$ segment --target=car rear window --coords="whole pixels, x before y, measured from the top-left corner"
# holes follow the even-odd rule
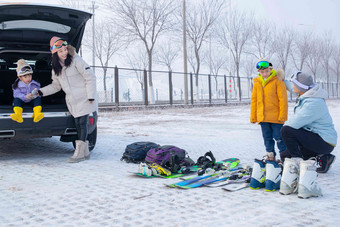
[[[42,30],[60,33],[67,33],[72,29],[69,26],[57,23],[47,21],[35,20],[14,20],[12,21],[6,21],[1,23],[0,26],[0,30]]]

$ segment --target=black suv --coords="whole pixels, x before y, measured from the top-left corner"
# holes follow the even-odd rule
[[[18,123],[12,120],[9,115],[13,113],[13,96],[12,85],[17,78],[16,69],[16,64],[17,60],[23,58],[31,65],[34,71],[33,75],[33,79],[41,83],[41,88],[51,83],[51,53],[49,50],[49,42],[51,37],[56,36],[64,38],[78,51],[81,43],[86,23],[90,19],[92,15],[86,12],[69,8],[54,6],[49,6],[34,4],[0,4],[0,115],[0,138],[11,139],[60,136],[60,140],[64,142],[74,142],[77,138],[77,132],[75,127],[73,118],[68,111],[65,100],[65,95],[62,90],[56,94],[42,98],[42,105],[45,116],[40,122],[34,123],[32,119],[32,106],[28,105],[23,107],[23,113],[24,123]],[[95,146],[97,135],[97,112],[90,114],[89,125],[89,149],[92,150]]]

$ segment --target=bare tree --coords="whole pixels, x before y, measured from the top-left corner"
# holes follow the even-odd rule
[[[223,2],[219,0],[210,0],[208,1],[203,1],[199,4],[195,4],[188,7],[187,18],[187,33],[188,37],[191,42],[193,49],[195,58],[195,62],[192,61],[190,64],[195,66],[194,71],[195,75],[196,95],[196,100],[199,100],[199,96],[198,77],[201,65],[201,60],[200,51],[203,43],[206,39],[209,31],[212,27],[214,23],[219,16]]]
[[[309,49],[310,53],[307,57],[306,62],[306,64],[308,68],[312,73],[314,77],[314,81],[316,82],[317,78],[317,72],[319,68],[320,64],[321,54],[320,40],[315,37],[311,40],[310,48]]]
[[[209,58],[205,58],[204,61],[209,67],[211,71],[212,77],[213,75],[215,82],[215,86],[216,96],[218,99],[218,77],[221,69],[223,69],[227,61],[227,59],[225,55],[220,54],[222,48],[220,47],[221,48],[217,48],[218,51],[214,51],[215,49],[209,50],[209,53],[206,53],[205,56],[209,56]]]
[[[305,32],[301,34],[298,34],[294,40],[294,45],[291,54],[292,60],[293,58],[293,63],[296,69],[300,71],[302,71],[304,66],[305,65],[309,55],[311,54],[310,50],[312,39],[313,41],[313,34],[310,32]]]
[[[278,33],[277,34],[273,43],[273,50],[278,59],[279,63],[279,64],[284,71],[286,71],[286,67],[287,67],[290,54],[291,54],[294,37],[294,33],[292,29],[286,27],[283,29]]]
[[[120,0],[116,1],[107,1],[107,6],[115,12],[115,17],[113,18],[113,22],[118,25],[122,36],[126,36],[127,40],[132,42],[136,41],[140,41],[144,44],[148,57],[148,80],[150,99],[150,103],[154,105],[155,101],[153,89],[152,74],[153,53],[156,42],[163,33],[170,30],[172,26],[171,16],[174,10],[174,5],[172,1],[160,0],[141,0],[137,1],[133,0]]]
[[[176,59],[178,57],[179,53],[180,50],[178,46],[177,46],[173,43],[169,41],[165,41],[163,45],[159,48],[158,52],[156,55],[156,62],[157,62],[162,65],[164,65],[169,69],[167,70],[172,71],[172,67],[173,63]]]
[[[276,33],[276,29],[274,25],[267,20],[261,19],[263,20],[258,20],[254,22],[253,26],[251,39],[251,43],[245,51],[245,53],[246,53],[253,56],[258,59],[266,57],[270,59],[273,53],[272,49],[274,38]]]
[[[142,94],[143,100],[144,98],[144,72],[140,69],[145,69],[149,66],[147,54],[146,52],[141,50],[141,48],[137,48],[137,50],[130,54],[126,56],[127,57],[129,66],[133,68],[138,82],[139,82]]]
[[[329,80],[330,74],[330,61],[332,57],[334,45],[333,44],[333,40],[332,40],[330,32],[329,32],[324,35],[325,38],[322,40],[321,45],[321,63],[324,69],[326,75],[327,89],[328,93],[330,91],[329,87],[330,79]]]
[[[238,94],[238,98],[240,102],[242,95],[241,93],[240,70],[241,57],[245,52],[245,46],[250,40],[253,29],[253,15],[248,15],[243,12],[239,12],[235,10],[232,12],[227,12],[231,15],[226,15],[226,16],[219,27],[218,32],[219,39],[222,45],[223,45],[231,51],[233,60],[235,66],[237,78]]]
[[[103,69],[103,83],[105,95],[105,102],[108,99],[107,94],[107,88],[106,84],[108,65],[109,67],[109,62],[115,53],[122,48],[123,44],[120,40],[119,34],[117,29],[110,23],[106,22],[100,22],[96,24],[95,33],[95,55],[99,60],[101,65]],[[92,41],[89,37],[85,37],[84,41],[84,45],[91,50],[93,50]]]
[[[253,78],[256,74],[256,67],[257,59],[254,59],[254,57],[249,58],[248,56],[244,62],[244,66],[243,68],[247,76],[247,78],[248,92],[249,92],[252,90],[252,86],[253,84],[252,80]],[[248,96],[249,98],[251,94],[249,93],[248,94]]]
[[[331,69],[335,74],[336,76],[336,86],[337,98],[339,95],[339,91],[340,75],[340,47],[339,45],[334,49],[333,58],[333,63]]]

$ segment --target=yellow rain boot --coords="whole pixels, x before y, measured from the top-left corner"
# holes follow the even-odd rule
[[[22,123],[23,121],[22,115],[23,111],[23,108],[19,107],[14,107],[13,109],[14,113],[10,115],[11,119],[19,123]]]
[[[36,123],[43,119],[44,118],[44,114],[41,112],[42,108],[41,106],[35,106],[33,109],[33,121]]]

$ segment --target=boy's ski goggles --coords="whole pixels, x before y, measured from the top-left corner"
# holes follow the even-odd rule
[[[18,73],[18,75],[31,71],[33,71],[31,67],[28,65],[23,67],[18,71],[17,75]]]
[[[52,52],[52,50],[61,48],[62,46],[66,46],[68,45],[67,41],[66,41],[62,39],[58,39],[50,49]]]
[[[271,64],[267,61],[261,61],[257,63],[256,68],[259,70],[268,68],[270,65]]]

